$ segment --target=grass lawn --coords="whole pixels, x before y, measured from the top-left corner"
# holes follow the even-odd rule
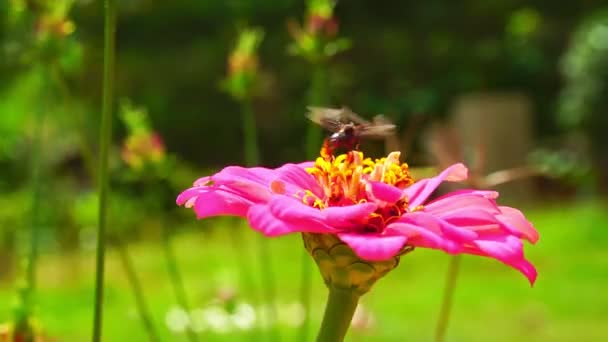
[[[454,299],[453,313],[447,337],[447,341],[608,341],[608,203],[588,202],[570,206],[556,206],[527,209],[526,213],[542,235],[537,246],[527,246],[526,254],[539,270],[538,282],[532,289],[523,275],[493,260],[469,256],[463,258],[461,276]],[[374,322],[370,328],[350,331],[347,341],[430,341],[433,337],[449,256],[439,251],[419,249],[403,258],[399,267],[376,284],[375,288],[362,299],[362,304],[373,314]],[[235,249],[242,254],[254,281],[247,286],[240,286],[239,297],[248,301],[259,297],[261,263],[255,252],[260,242],[259,235],[248,230],[230,226],[227,220],[216,220],[219,229],[193,231],[180,234],[173,240],[192,306],[205,307],[216,295],[220,287],[242,285]],[[49,334],[61,341],[85,341],[90,339],[92,316],[94,256],[92,251],[73,255],[43,254],[39,271],[38,318]],[[167,314],[175,305],[160,244],[156,241],[145,241],[131,246],[131,254],[144,286],[144,291],[163,341],[187,341],[185,333],[172,332],[165,323]],[[104,341],[147,341],[146,336],[136,310],[126,278],[114,252],[108,253]],[[276,274],[277,302],[284,308],[298,299],[302,245],[300,237],[295,235],[268,241],[273,256],[270,263]],[[313,306],[310,337],[314,336],[319,325],[326,293],[316,267],[313,271]],[[220,333],[207,330],[200,333],[200,341],[231,341],[253,339],[256,335],[250,331]],[[12,283],[0,283],[0,321],[9,320],[14,293]],[[285,308],[280,310],[281,341],[295,341],[297,329],[282,321],[289,315]],[[240,241],[236,249],[231,234],[240,234]]]

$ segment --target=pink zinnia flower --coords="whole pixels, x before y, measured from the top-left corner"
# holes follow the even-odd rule
[[[519,210],[496,204],[498,193],[494,191],[459,190],[433,200],[428,199],[443,181],[457,182],[467,179],[467,168],[461,164],[452,165],[435,177],[414,182],[408,171],[408,166],[399,162],[399,152],[393,152],[386,158],[375,160],[365,158],[361,152],[353,151],[333,158],[319,158],[313,163],[289,164],[273,169],[258,167],[248,168],[229,166],[212,176],[199,179],[177,197],[177,204],[193,208],[198,218],[225,215],[241,216],[247,219],[252,228],[268,236],[276,236],[298,232],[306,234],[333,234],[349,246],[362,260],[375,261],[388,260],[414,247],[439,249],[451,254],[466,253],[494,258],[520,271],[534,284],[537,273],[534,266],[524,258],[522,239],[534,243],[538,240],[538,233]]]

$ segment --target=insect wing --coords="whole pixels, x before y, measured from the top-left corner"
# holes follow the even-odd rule
[[[396,126],[392,124],[383,124],[379,125],[363,125],[358,127],[357,134],[359,137],[366,138],[379,139],[383,139],[396,133],[395,132]]]
[[[370,122],[364,119],[360,116],[352,111],[351,109],[347,107],[343,107],[341,110],[344,119],[357,125],[370,125]]]
[[[319,125],[332,132],[337,132],[341,129],[344,124],[342,120],[343,116],[343,112],[342,109],[337,109],[318,107],[308,107],[309,112],[306,115],[309,119]]]

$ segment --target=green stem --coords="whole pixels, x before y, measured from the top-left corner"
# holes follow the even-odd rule
[[[302,254],[300,290],[300,302],[302,303],[304,315],[302,324],[300,328],[298,340],[302,342],[308,341],[310,314],[312,282],[312,275],[313,263],[306,249],[303,249]],[[322,63],[318,63],[313,66],[313,73],[309,93],[309,105],[318,106],[328,105],[327,78],[326,65]],[[320,147],[322,142],[322,130],[315,123],[309,123],[306,139],[306,155],[309,160],[314,160],[319,154]]]
[[[33,314],[34,296],[36,285],[36,266],[38,258],[38,248],[39,230],[41,226],[41,221],[42,175],[42,171],[44,163],[43,158],[42,147],[44,143],[43,139],[45,112],[47,108],[40,108],[35,111],[33,126],[32,152],[31,167],[31,199],[30,218],[31,216],[29,235],[27,241],[29,242],[27,254],[25,258],[25,275],[24,282],[19,290],[19,305],[16,319],[16,332],[27,341],[33,341],[34,335],[31,324],[31,318]]]
[[[230,218],[231,226],[240,231],[236,232],[233,230],[227,232],[229,236],[232,247],[236,256],[236,260],[239,270],[240,282],[242,288],[251,290],[252,302],[256,305],[260,304],[257,285],[254,280],[254,277],[252,273],[252,269],[249,264],[250,257],[249,256],[250,252],[247,240],[243,238],[244,236],[241,230],[245,229],[249,229],[249,227],[241,227],[243,220],[236,218]],[[252,333],[250,340],[260,340],[257,329],[253,329],[251,333]]]
[[[259,155],[259,151],[257,139],[257,132],[255,116],[251,104],[249,100],[246,99],[242,101],[242,112],[243,128],[244,140],[245,144],[244,149],[245,162],[247,166],[253,166],[258,165],[260,160]]]
[[[191,309],[187,297],[183,280],[177,264],[177,259],[171,244],[171,233],[165,224],[163,227],[163,248],[169,274],[174,293],[178,304],[185,310],[190,313]],[[198,341],[198,337],[190,324],[187,329],[188,339],[192,342]]]
[[[259,236],[258,243],[258,247],[259,251],[262,281],[264,292],[265,301],[269,306],[268,317],[268,322],[271,327],[272,341],[281,341],[278,331],[275,326],[277,315],[275,300],[276,291],[275,290],[274,274],[271,262],[272,260],[267,238],[263,236]],[[247,166],[254,166],[259,164],[259,150],[257,140],[256,124],[255,115],[249,99],[242,100],[242,110],[244,130],[245,152],[245,161]]]
[[[435,341],[438,342],[444,341],[450,316],[454,293],[459,272],[461,260],[461,255],[454,255],[450,257],[450,262],[448,266],[446,281],[440,312],[435,333]]]
[[[280,335],[276,326],[277,314],[277,310],[275,300],[276,297],[275,280],[272,264],[272,260],[270,250],[268,243],[268,238],[262,235],[258,235],[258,243],[262,272],[261,272],[263,288],[264,289],[265,301],[269,307],[267,321],[270,327],[271,333],[271,341],[281,341]]]
[[[304,315],[301,327],[300,328],[298,341],[304,342],[308,341],[309,330],[310,310],[311,293],[312,277],[312,258],[305,248],[302,254],[301,267],[301,272],[300,301],[303,306],[303,311]]]
[[[318,63],[313,66],[313,71],[308,100],[309,101],[308,105],[315,106],[327,106],[329,97],[327,93],[327,73],[325,64],[321,63]],[[312,122],[309,122],[306,138],[306,152],[307,158],[312,159],[316,158],[318,156],[322,141],[322,130],[320,126]]]
[[[87,138],[87,131],[85,123],[86,121],[83,113],[79,110],[72,110],[71,105],[73,102],[68,86],[65,80],[62,76],[57,65],[53,65],[51,68],[51,75],[59,89],[59,94],[62,98],[64,103],[68,108],[69,112],[76,123],[79,139],[79,146],[81,155],[83,159],[84,165],[88,173],[91,178],[91,182],[95,182],[97,180],[96,175],[96,170],[94,160],[94,154]]]
[[[347,289],[339,289],[329,286],[329,294],[321,327],[317,338],[317,342],[342,342],[349,328],[360,297],[355,292]]]
[[[109,181],[108,158],[112,132],[112,115],[114,72],[115,46],[116,16],[116,7],[115,0],[105,0],[104,33],[104,59],[102,113],[100,133],[100,145],[98,175],[99,201],[97,243],[95,297],[94,312],[93,333],[92,340],[95,342],[100,342],[102,334],[103,300],[104,288],[105,251],[106,233],[106,216],[109,187]]]
[[[156,330],[147,305],[143,295],[142,287],[129,254],[127,245],[118,239],[113,239],[121,261],[130,285],[135,299],[137,310],[139,314],[150,341],[159,342],[160,338]]]

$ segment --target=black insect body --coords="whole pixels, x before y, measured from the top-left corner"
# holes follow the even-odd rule
[[[317,107],[308,107],[309,111],[307,117],[312,121],[320,125],[333,133],[325,140],[324,147],[328,155],[332,155],[336,150],[343,149],[348,151],[358,149],[360,140],[364,138],[377,139],[383,139],[395,133],[395,125],[388,123],[387,119],[381,116],[376,116],[372,122],[367,121],[347,108],[336,109]]]

